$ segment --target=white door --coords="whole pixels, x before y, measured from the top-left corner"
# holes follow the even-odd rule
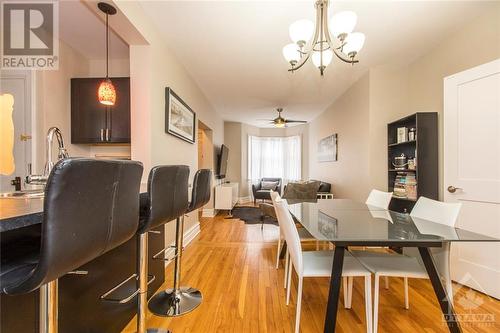
[[[31,73],[24,71],[1,71],[0,76],[0,144],[1,148],[0,157],[0,192],[9,192],[14,190],[14,186],[11,185],[11,181],[16,177],[21,177],[22,183],[27,173],[27,166],[31,161],[32,146],[31,135],[31,120],[32,115],[31,94]]]
[[[459,202],[463,204],[457,227],[498,238],[500,238],[500,59],[444,78],[444,200],[450,202]],[[500,299],[500,243],[453,243],[452,248],[452,279]]]

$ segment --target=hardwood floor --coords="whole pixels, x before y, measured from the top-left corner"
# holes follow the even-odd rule
[[[265,225],[262,232],[259,225],[246,225],[242,221],[218,217],[201,219],[201,234],[185,249],[182,267],[182,284],[199,288],[203,294],[203,304],[191,313],[175,318],[167,318],[148,315],[148,327],[168,329],[175,333],[188,332],[293,332],[297,283],[295,278],[292,284],[292,298],[289,306],[285,305],[284,273],[282,265],[278,271],[274,268],[278,230],[276,226]],[[389,289],[381,288],[379,315],[379,332],[448,332],[441,319],[440,311],[429,280],[410,279],[410,310],[404,310],[403,288],[402,279],[391,278]],[[462,323],[463,332],[498,332],[500,328],[500,301],[491,298],[462,286],[454,285],[456,311],[460,314],[473,314],[468,318],[479,319],[484,316],[494,321]],[[304,283],[302,308],[301,333],[322,332],[329,284],[329,278],[305,278]],[[337,332],[366,332],[364,318],[363,279],[355,279],[351,311],[341,307],[338,316]],[[172,286],[173,264],[166,269],[167,279],[164,288]],[[135,332],[135,318],[123,332]]]

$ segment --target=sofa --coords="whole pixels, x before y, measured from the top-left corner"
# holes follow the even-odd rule
[[[252,186],[252,190],[254,201],[255,204],[257,199],[266,200],[271,200],[271,196],[270,195],[271,191],[275,191],[279,193],[281,195],[282,182],[282,178],[262,178],[257,184],[253,184]],[[265,186],[270,184],[268,183],[277,183],[275,187],[273,188],[266,188],[266,186],[263,187],[263,182]]]
[[[298,193],[296,188],[288,192],[286,184],[283,191],[283,197],[287,199],[320,199],[331,198],[331,184],[321,181],[311,180],[304,183],[296,183],[299,188]],[[308,186],[307,184],[313,185],[311,183],[316,183],[318,187],[317,190],[309,188],[303,186]]]

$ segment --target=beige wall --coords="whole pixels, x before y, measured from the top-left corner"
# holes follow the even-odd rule
[[[145,168],[144,181],[147,177],[147,173],[152,166],[164,164],[181,164],[188,165],[191,171],[190,180],[198,167],[197,145],[183,141],[165,132],[165,88],[170,87],[196,112],[197,118],[213,131],[213,144],[218,147],[223,141],[224,130],[223,121],[186,70],[172,52],[160,33],[147,16],[138,2],[116,1],[117,6],[127,19],[148,43],[139,45],[131,43],[130,50],[132,141],[131,151],[133,159],[142,161]],[[189,229],[198,222],[197,213],[193,211],[186,220],[185,231]],[[173,241],[174,227],[173,223],[168,223],[167,228],[167,242]]]
[[[36,97],[35,106],[35,151],[33,172],[42,172],[45,162],[45,138],[48,128],[55,126],[61,129],[68,152],[72,156],[94,157],[98,155],[130,155],[130,145],[75,145],[71,144],[71,98],[70,79],[81,77],[102,77],[104,72],[106,62],[102,59],[89,59],[60,39],[59,44],[60,61],[58,70],[52,71],[36,71],[35,76],[35,93]],[[129,59],[110,59],[110,76],[129,76]]]
[[[443,124],[442,120],[443,104],[443,79],[448,76],[459,72],[491,61],[500,58],[500,3],[498,3],[495,10],[490,11],[467,24],[463,25],[461,29],[452,34],[436,47],[409,66],[408,80],[409,96],[409,112],[426,111],[439,111],[439,126],[440,138],[439,143],[440,187],[440,198],[442,198],[443,184]]]
[[[442,139],[443,127],[442,121],[443,103],[443,79],[447,76],[484,63],[500,58],[500,2],[497,9],[464,24],[423,56],[406,66],[382,66],[370,69],[368,74],[355,84],[330,107],[310,124],[309,132],[310,148],[310,177],[333,182],[333,193],[340,197],[347,197],[364,201],[369,190],[375,188],[387,190],[387,123],[415,112],[438,112],[440,137],[439,141],[440,197],[442,199],[443,159]],[[356,137],[346,136],[339,131],[339,161],[325,164],[316,162],[317,144],[320,138],[335,132],[339,128],[350,133],[356,129],[367,133]],[[357,172],[364,176],[359,164],[364,164],[368,169],[367,177],[361,183],[356,179],[346,180]],[[356,160],[349,155],[359,147],[368,147],[359,151]],[[358,171],[346,174],[341,171],[352,168]],[[350,166],[343,167],[343,162],[349,157]]]
[[[60,61],[58,70],[50,71],[37,71],[35,75],[35,91],[36,96],[35,109],[36,146],[35,151],[36,155],[33,167],[33,173],[38,173],[42,172],[46,160],[45,153],[46,144],[45,139],[48,128],[55,126],[61,130],[65,144],[71,156],[89,156],[90,152],[89,146],[83,145],[72,145],[70,140],[71,136],[71,112],[70,79],[74,77],[86,77],[89,70],[89,61],[83,56],[64,42],[60,40],[59,53]]]
[[[368,163],[369,149],[368,145],[369,135],[369,75],[366,74],[352,86],[323,113],[309,123],[309,153],[310,165],[309,170],[311,178],[331,183],[334,195],[339,198],[350,198],[363,201],[368,192],[369,168]],[[338,133],[338,162],[317,162],[317,147],[319,140],[334,133]]]

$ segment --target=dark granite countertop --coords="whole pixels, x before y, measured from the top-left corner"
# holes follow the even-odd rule
[[[21,199],[17,198],[0,198],[0,232],[8,231],[40,223],[42,222],[43,212],[43,198],[25,198]]]
[[[40,223],[42,222],[43,212],[43,198],[0,198],[0,232],[8,231]],[[147,184],[143,183],[140,189],[141,192],[147,192]]]

